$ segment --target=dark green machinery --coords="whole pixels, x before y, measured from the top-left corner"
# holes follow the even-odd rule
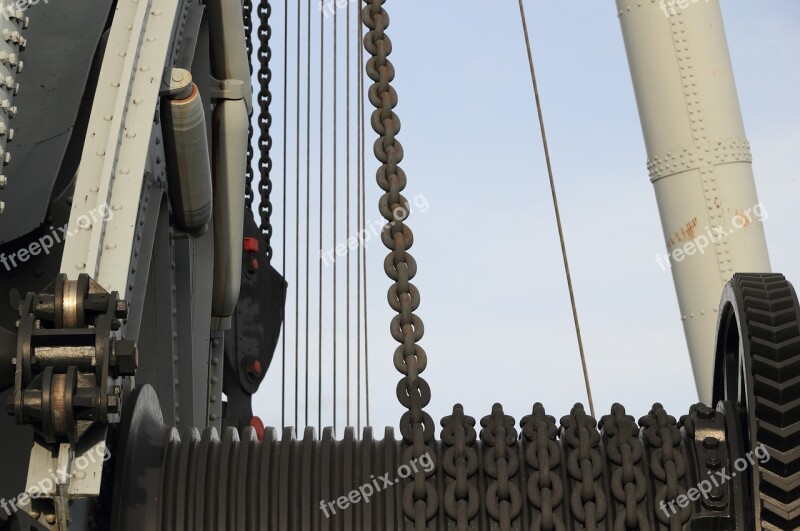
[[[0,260],[6,270],[0,289],[10,304],[0,306],[0,396],[8,414],[1,420],[0,530],[220,531],[225,530],[697,530],[800,529],[798,436],[800,373],[800,303],[789,281],[770,270],[760,219],[722,241],[705,241],[709,250],[672,268],[702,403],[675,417],[657,403],[639,420],[618,404],[596,419],[579,404],[558,421],[538,402],[517,422],[498,403],[478,421],[457,404],[438,426],[426,411],[433,390],[421,375],[427,366],[415,273],[403,157],[385,0],[364,0],[361,10],[369,87],[381,199],[378,209],[387,223],[380,237],[390,251],[383,265],[390,280],[391,332],[398,345],[392,360],[402,377],[395,394],[405,410],[398,430],[306,430],[264,428],[252,412],[252,398],[263,381],[279,342],[288,285],[271,263],[272,167],[271,6],[268,0],[158,0],[23,3],[4,1],[0,24],[0,148],[8,177],[1,177]],[[727,212],[758,204],[717,1],[701,2],[688,11],[663,2],[617,2],[648,150],[649,163],[670,254],[686,246],[685,222],[728,228]]]

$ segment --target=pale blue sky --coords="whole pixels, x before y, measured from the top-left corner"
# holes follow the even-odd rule
[[[423,294],[419,314],[427,327],[422,343],[430,358],[425,376],[434,391],[429,411],[437,421],[458,401],[476,419],[490,413],[492,403],[503,402],[507,413],[520,419],[538,400],[558,418],[585,395],[535,112],[516,0],[389,0],[386,5],[390,15],[402,131],[409,198],[422,194],[430,207],[409,220],[416,237],[412,252],[420,266],[415,282]],[[654,195],[645,166],[646,156],[614,1],[546,2],[527,0],[526,5],[595,402],[601,415],[617,400],[636,416],[645,414],[654,401],[662,402],[675,417],[685,414],[696,396],[671,276],[656,264],[655,255],[665,250]],[[768,211],[766,230],[772,266],[800,285],[798,149],[800,145],[800,70],[796,59],[800,48],[800,5],[794,0],[723,0],[723,12],[748,137],[751,142],[759,197]],[[390,361],[396,345],[387,332],[392,313],[384,296],[389,283],[382,270],[384,247],[374,239],[368,250],[371,400],[373,426],[396,425],[402,412],[394,394],[399,375]],[[289,243],[288,396],[294,397],[294,177],[295,47],[291,44],[289,62]],[[281,265],[281,231],[283,2],[274,0],[275,191],[276,265]],[[255,401],[255,409],[268,425],[280,425],[281,369],[280,346],[270,372]],[[318,41],[315,36],[312,122],[312,193],[318,177]],[[368,130],[367,222],[378,220],[372,143],[376,135]],[[328,33],[326,139],[332,134],[330,37]],[[323,424],[331,424],[331,372],[326,367]],[[316,361],[316,294],[311,295],[311,358]],[[330,292],[325,289],[325,345],[331,345]],[[311,424],[316,424],[316,365],[311,372]],[[344,367],[340,367],[339,430],[344,426]],[[332,162],[326,157],[326,210],[330,214]],[[340,322],[344,321],[344,260],[340,258]],[[344,206],[344,158],[341,154],[339,210]],[[318,251],[316,218],[312,216],[312,262]],[[340,79],[340,124],[344,125],[344,73]],[[290,42],[295,42],[295,8],[290,8]],[[326,223],[324,248],[332,248],[331,225]],[[344,360],[344,329],[340,326],[339,360]],[[347,241],[342,218],[337,244]],[[315,2],[313,12],[316,36],[320,14]],[[330,287],[332,270],[324,267],[325,283]],[[317,263],[313,261],[311,283],[316,286]],[[340,67],[344,66],[344,39],[340,44]]]

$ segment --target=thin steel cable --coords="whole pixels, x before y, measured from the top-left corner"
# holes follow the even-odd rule
[[[351,426],[351,361],[350,356],[351,330],[350,313],[351,315],[350,294],[351,264],[349,243],[351,214],[351,96],[351,41],[350,37],[351,19],[347,15],[346,20],[346,120],[346,223],[345,235],[348,240],[348,247],[346,257],[346,385],[346,426]],[[351,5],[358,5],[353,2],[347,5],[349,10]]]
[[[320,158],[319,163],[319,248],[321,253],[323,248],[323,212],[324,162],[323,158],[324,152],[324,105],[325,83],[324,78],[325,70],[324,66],[325,38],[325,16],[324,1],[321,1],[320,18],[321,22],[320,31],[320,110],[319,117],[320,131],[319,154]],[[323,350],[322,330],[323,320],[323,267],[322,254],[320,254],[319,263],[319,297],[318,320],[318,363],[319,367],[318,376],[318,429],[321,434],[322,428],[322,390],[323,380],[322,376]]]
[[[305,285],[305,401],[305,426],[309,426],[309,395],[310,355],[310,274],[310,243],[311,171],[311,88],[312,54],[311,36],[312,22],[311,0],[307,1],[307,41],[306,104],[306,199],[305,210],[306,214],[305,227],[305,266],[306,270]]]
[[[338,20],[338,6],[335,7],[333,17],[333,132],[332,157],[333,161],[332,184],[333,188],[332,215],[332,245],[335,251],[337,234],[337,178],[338,148],[337,144],[338,138]],[[333,262],[332,283],[332,320],[333,398],[332,402],[333,414],[333,427],[335,433],[337,425],[337,315],[337,256],[334,256]]]
[[[282,218],[282,275],[286,278],[287,230],[287,179],[288,169],[287,165],[288,153],[287,147],[288,141],[288,45],[289,11],[288,0],[284,0],[284,55],[283,86],[283,142],[282,203],[283,207]],[[285,415],[286,391],[286,323],[284,318],[282,325],[281,343],[282,359],[282,379],[281,424],[282,428],[286,426]]]
[[[367,262],[367,252],[366,245],[364,245],[362,256],[363,276],[363,311],[364,333],[364,372],[365,388],[364,390],[365,398],[366,426],[370,426],[369,368],[368,323],[368,301]],[[360,45],[360,98],[362,109],[361,117],[362,123],[362,132],[360,149],[361,165],[361,195],[362,229],[366,231],[366,183],[365,179],[366,173],[366,155],[365,140],[366,114],[364,110],[365,87],[364,76],[364,47]]]
[[[537,111],[549,179],[550,186],[561,247],[562,255],[577,339],[583,371],[584,378],[591,415],[595,418],[595,413],[586,358],[583,345],[576,304],[563,231],[557,197],[551,160],[546,134],[542,108],[534,64],[531,44],[524,7],[523,0],[518,0],[526,46]]]
[[[295,248],[295,364],[295,428],[299,427],[299,378],[300,310],[300,292],[299,288],[300,270],[300,240],[299,236],[300,226],[300,189],[301,185],[300,168],[300,154],[301,88],[301,4],[298,0],[297,7],[297,33],[296,92],[297,111],[296,116],[296,183],[295,206],[295,227],[296,231]]]
[[[363,214],[361,197],[362,191],[363,158],[361,154],[361,146],[363,145],[364,129],[363,81],[364,69],[361,39],[362,32],[361,27],[360,10],[356,7],[356,22],[358,30],[356,34],[359,65],[357,79],[358,98],[357,103],[357,144],[356,148],[357,170],[356,180],[357,184],[357,223],[359,239],[357,250],[356,270],[357,274],[356,321],[356,381],[357,425],[359,434],[362,427],[361,418],[362,402],[361,383],[362,379],[361,362],[361,290],[362,282],[361,277],[362,237],[362,218]]]

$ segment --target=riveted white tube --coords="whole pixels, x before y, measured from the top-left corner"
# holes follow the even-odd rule
[[[720,8],[719,0],[616,0],[648,156],[648,167],[654,187],[667,249],[655,257],[656,267],[671,269],[700,400],[708,403],[711,399],[716,321],[722,288],[735,272],[770,272],[770,266],[763,227],[768,205],[759,204],[755,186],[749,144],[746,139]]]

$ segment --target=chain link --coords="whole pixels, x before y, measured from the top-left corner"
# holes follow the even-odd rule
[[[272,13],[272,7],[269,0],[260,0],[258,8],[259,24],[258,32],[259,46],[257,54],[259,67],[257,76],[259,81],[259,89],[257,97],[259,108],[258,117],[259,135],[258,139],[259,155],[260,228],[266,245],[266,254],[269,261],[272,257],[273,252],[271,241],[273,230],[271,223],[272,206],[271,201],[272,184],[271,175],[273,164],[271,157],[271,152],[273,141],[270,131],[273,119],[270,110],[272,95],[270,88],[272,77],[272,72],[270,68],[272,53],[270,42],[272,31],[269,21]],[[252,142],[248,142],[248,181],[245,193],[245,198],[249,211],[252,211]],[[252,50],[252,46],[248,37],[248,49]],[[245,17],[249,20],[246,10]]]
[[[475,475],[479,467],[479,458],[474,446],[477,438],[474,418],[464,415],[463,405],[458,404],[453,407],[453,414],[442,419],[441,424],[443,428],[441,435],[442,442],[446,447],[442,462],[442,468],[451,480],[447,484],[444,496],[444,507],[447,514],[450,518],[456,521],[458,531],[468,531],[470,521],[477,515],[480,505],[479,493],[475,483],[471,480]]]
[[[251,120],[249,122],[247,150],[246,180],[245,193],[245,203],[248,211],[252,213],[252,203],[254,198],[252,190],[253,172],[252,164],[254,155],[252,147],[252,140],[254,132]],[[253,72],[252,56],[253,52],[252,39],[252,0],[244,0],[243,5],[243,12],[246,46],[248,61],[251,77]]]
[[[486,493],[486,510],[490,517],[499,523],[500,531],[510,531],[513,520],[519,516],[522,505],[521,495],[514,479],[519,469],[519,458],[516,452],[517,431],[514,427],[515,421],[513,417],[504,414],[502,405],[496,403],[492,409],[492,414],[483,418],[480,425],[484,428],[481,433],[481,439],[487,448],[484,454],[484,471],[492,479],[489,483]]]
[[[649,415],[641,418],[639,423],[644,429],[645,439],[653,451],[650,458],[650,471],[652,476],[663,484],[656,489],[655,507],[662,506],[662,502],[672,502],[682,495],[686,495],[686,488],[679,483],[687,473],[687,462],[680,448],[682,439],[681,432],[677,427],[675,418],[667,414],[661,404],[655,403]],[[691,505],[687,505],[673,514],[667,515],[664,511],[656,510],[657,519],[672,531],[680,531],[684,523],[688,521],[692,513]]]
[[[534,471],[529,477],[527,485],[527,495],[532,506],[537,510],[530,527],[530,531],[565,531],[565,525],[561,514],[564,491],[564,486],[558,471],[561,461],[561,450],[556,440],[558,433],[555,418],[546,414],[545,409],[541,403],[536,403],[533,407],[532,414],[522,418],[521,423],[523,437],[527,443],[525,455],[527,463]]]
[[[622,506],[617,508],[614,526],[615,531],[637,530],[642,531],[650,531],[650,526],[645,507],[647,492],[647,482],[641,466],[643,455],[643,447],[638,438],[639,428],[632,416],[627,415],[624,407],[619,404],[613,404],[610,415],[604,416],[599,423],[605,442],[606,454],[611,464],[611,492],[614,500]]]
[[[600,482],[603,470],[603,461],[599,450],[600,434],[597,430],[595,419],[585,413],[582,404],[576,404],[573,408],[570,416],[563,417],[561,421],[563,428],[563,440],[570,449],[567,459],[567,469],[569,476],[577,483],[571,492],[570,505],[573,516],[588,531],[593,531],[599,528],[606,515],[607,509],[607,501]]]
[[[374,146],[374,152],[381,165],[377,172],[377,183],[384,192],[379,203],[380,214],[388,221],[381,235],[383,243],[390,251],[384,263],[385,272],[394,283],[389,290],[389,304],[398,314],[391,322],[391,335],[400,345],[394,353],[394,366],[404,375],[397,387],[397,396],[401,404],[409,410],[401,417],[400,431],[409,446],[404,453],[404,458],[417,459],[426,454],[432,458],[436,455],[430,447],[436,432],[433,420],[423,409],[431,400],[430,387],[420,375],[426,367],[427,359],[425,352],[418,344],[424,333],[423,321],[414,313],[420,305],[419,291],[410,281],[414,278],[417,268],[416,263],[408,251],[413,244],[413,234],[405,222],[409,213],[408,202],[401,193],[406,187],[406,175],[398,165],[403,159],[403,149],[396,137],[400,130],[400,121],[394,110],[398,101],[397,93],[391,85],[395,74],[394,68],[388,57],[392,50],[392,44],[385,32],[389,25],[389,16],[383,6],[386,0],[364,0],[362,20],[368,30],[364,43],[365,49],[371,56],[366,65],[366,73],[373,82],[368,92],[368,98],[376,109],[371,118],[372,127],[379,136]],[[403,506],[406,517],[412,520],[417,531],[422,531],[438,511],[438,498],[432,479],[436,467],[430,467],[429,472],[418,470],[403,492]]]

